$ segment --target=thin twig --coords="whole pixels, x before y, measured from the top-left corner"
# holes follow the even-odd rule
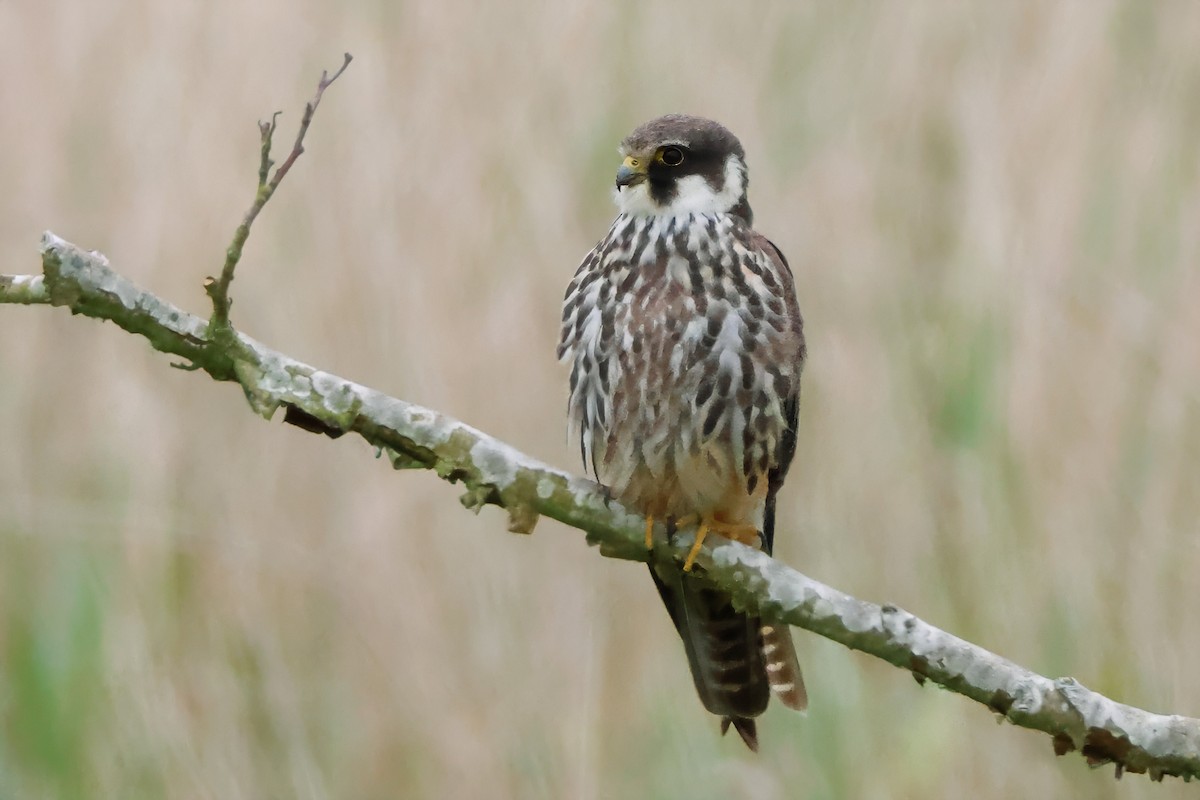
[[[337,80],[349,65],[353,57],[347,51],[342,66],[331,76],[323,70],[314,98],[307,103],[291,152],[268,181],[268,175],[274,163],[270,156],[273,138],[281,111],[273,113],[269,121],[259,123],[261,145],[256,198],[236,230],[232,241],[226,252],[225,261],[219,278],[207,277],[203,285],[213,304],[213,313],[209,323],[210,330],[216,339],[229,328],[229,314],[232,302],[228,292],[253,222],[304,150],[303,141],[325,90]]]

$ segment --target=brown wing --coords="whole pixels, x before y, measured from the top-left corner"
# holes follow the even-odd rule
[[[768,474],[768,490],[763,528],[764,549],[769,555],[773,552],[776,500],[776,496],[783,483],[795,454],[799,415],[800,383],[798,379],[793,382],[787,395],[779,398],[782,407],[786,425],[773,457],[773,465]],[[777,273],[786,280],[780,288],[784,306],[784,312],[799,339],[798,365],[796,373],[799,377],[806,355],[806,346],[803,334],[803,321],[795,296],[795,291],[790,266],[781,250],[766,237],[756,234],[756,242],[763,253],[777,265]]]
[[[789,627],[762,624],[762,647],[771,688],[789,708],[802,711],[806,709],[808,700],[801,670]],[[791,393],[782,400],[786,425],[774,458],[774,465],[768,475],[768,490],[764,515],[763,533],[764,551],[772,554],[776,519],[776,499],[795,454],[799,414],[800,383],[797,379]],[[786,297],[800,341],[799,358],[802,365],[806,352],[803,336],[803,322],[795,297],[791,271],[785,256],[774,243],[764,237],[759,237],[768,253],[777,257],[781,274],[787,276]]]
[[[601,276],[603,255],[612,235],[611,229],[609,234],[590,251],[577,269],[564,295],[562,315],[562,326],[556,356],[563,361],[570,360],[568,416],[570,430],[578,435],[583,468],[596,475],[596,456],[595,447],[596,433],[606,427],[604,396],[608,389],[608,359],[592,345],[592,352],[580,355],[576,349],[586,348],[584,332],[591,319],[599,314],[596,289]]]

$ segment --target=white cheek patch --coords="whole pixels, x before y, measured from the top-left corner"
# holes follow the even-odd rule
[[[659,208],[650,197],[648,183],[644,182],[640,184],[622,187],[616,187],[614,191],[614,201],[621,213],[632,216],[653,216],[660,213]]]
[[[700,175],[690,175],[677,180],[675,194],[670,203],[664,206],[658,204],[650,197],[648,184],[644,182],[636,185],[616,189],[614,197],[618,209],[625,214],[635,216],[687,216],[693,214],[709,214],[726,213],[732,210],[743,197],[745,186],[745,166],[739,157],[731,156],[726,160],[723,189],[718,192]]]
[[[662,213],[669,216],[681,216],[697,213],[718,213],[727,211],[735,205],[740,193],[731,199],[727,198],[729,185],[719,193],[700,175],[690,175],[678,180],[676,184],[676,192],[670,203],[662,209]]]

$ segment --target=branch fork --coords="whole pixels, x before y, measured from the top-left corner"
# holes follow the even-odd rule
[[[253,223],[298,158],[304,153],[303,142],[325,90],[339,78],[353,60],[352,54],[346,52],[341,66],[330,76],[323,70],[315,95],[306,105],[292,150],[268,180],[274,162],[271,157],[271,149],[280,111],[274,112],[268,121],[258,123],[260,135],[260,161],[255,199],[236,230],[232,241],[226,251],[226,258],[219,277],[206,277],[204,287],[212,302],[213,311],[209,324],[209,332],[218,343],[228,335],[230,310],[232,303],[229,292],[236,267],[240,260]]]

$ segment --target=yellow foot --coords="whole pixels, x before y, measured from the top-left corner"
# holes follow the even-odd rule
[[[701,548],[703,541],[707,534],[709,526],[702,521],[698,528],[695,536],[695,540],[684,562],[683,571],[686,572],[690,571]]]
[[[754,526],[741,524],[729,523],[712,518],[701,520],[695,536],[695,540],[684,562],[683,571],[687,572],[691,570],[702,546],[703,542],[709,531],[714,531],[734,541],[738,541],[744,544],[757,545],[759,541],[759,532]]]
[[[654,518],[651,514],[646,517],[645,530],[645,546],[647,550],[653,550],[653,540]]]

